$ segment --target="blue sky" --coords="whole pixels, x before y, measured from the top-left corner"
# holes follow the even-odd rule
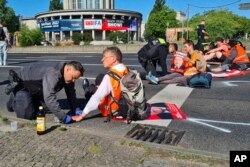
[[[211,10],[210,9],[198,8],[193,6],[208,7],[213,7],[220,6],[238,1],[236,0],[166,0],[166,5],[175,10],[176,11],[183,11],[181,12],[187,13],[188,4],[190,4],[189,12],[189,16],[191,17],[195,14],[198,13],[202,13],[207,10]],[[34,17],[37,13],[44,12],[48,11],[49,7],[49,4],[50,0],[8,0],[7,6],[12,7],[17,15],[19,14],[26,18],[27,17]],[[139,12],[143,14],[143,22],[145,22],[154,4],[155,0],[115,0],[115,8],[117,9],[130,10]],[[231,11],[236,14],[250,18],[250,10],[239,10],[239,3],[245,3],[250,2],[249,0],[241,0],[241,1],[231,5],[225,7],[222,9],[227,9]]]

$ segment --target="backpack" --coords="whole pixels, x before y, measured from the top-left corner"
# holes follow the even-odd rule
[[[212,79],[212,75],[209,73],[200,73],[193,75],[189,80],[188,78],[188,83],[189,87],[195,88],[193,87],[208,88],[208,90],[211,86]]]
[[[125,75],[122,78],[115,73],[111,71],[110,70],[107,74],[115,79],[120,82],[121,90],[121,96],[119,101],[118,102],[119,107],[118,114],[124,118],[126,118],[128,124],[133,120],[141,120],[145,119],[146,115],[146,106],[147,108],[146,102],[144,86],[138,72],[135,70],[129,70],[129,72]],[[112,116],[111,113],[110,116]]]
[[[6,37],[5,34],[3,27],[0,27],[0,39],[1,41],[5,40]]]

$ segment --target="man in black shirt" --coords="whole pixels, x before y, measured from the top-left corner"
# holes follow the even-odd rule
[[[197,31],[198,39],[196,47],[197,47],[197,50],[202,51],[204,50],[203,45],[203,44],[205,41],[205,36],[208,36],[208,32],[207,34],[205,27],[205,22],[203,19],[201,22],[197,27]]]

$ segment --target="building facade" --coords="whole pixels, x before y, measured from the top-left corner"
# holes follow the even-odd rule
[[[39,26],[44,33],[46,40],[51,41],[56,41],[71,40],[73,33],[79,32],[82,33],[91,33],[93,39],[98,41],[103,40],[109,40],[109,36],[110,32],[114,31],[118,31],[129,32],[130,40],[138,40],[141,36],[141,30],[142,14],[138,12],[133,11],[121,10],[114,10],[114,0],[64,0],[63,5],[64,9],[62,10],[38,13],[35,17]]]

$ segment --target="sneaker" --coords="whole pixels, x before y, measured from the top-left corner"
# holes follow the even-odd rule
[[[158,80],[155,76],[151,75],[152,76],[146,75],[146,79],[152,83],[154,84],[158,84]]]
[[[84,90],[89,87],[89,81],[86,77],[84,80],[83,78],[82,86]]]

